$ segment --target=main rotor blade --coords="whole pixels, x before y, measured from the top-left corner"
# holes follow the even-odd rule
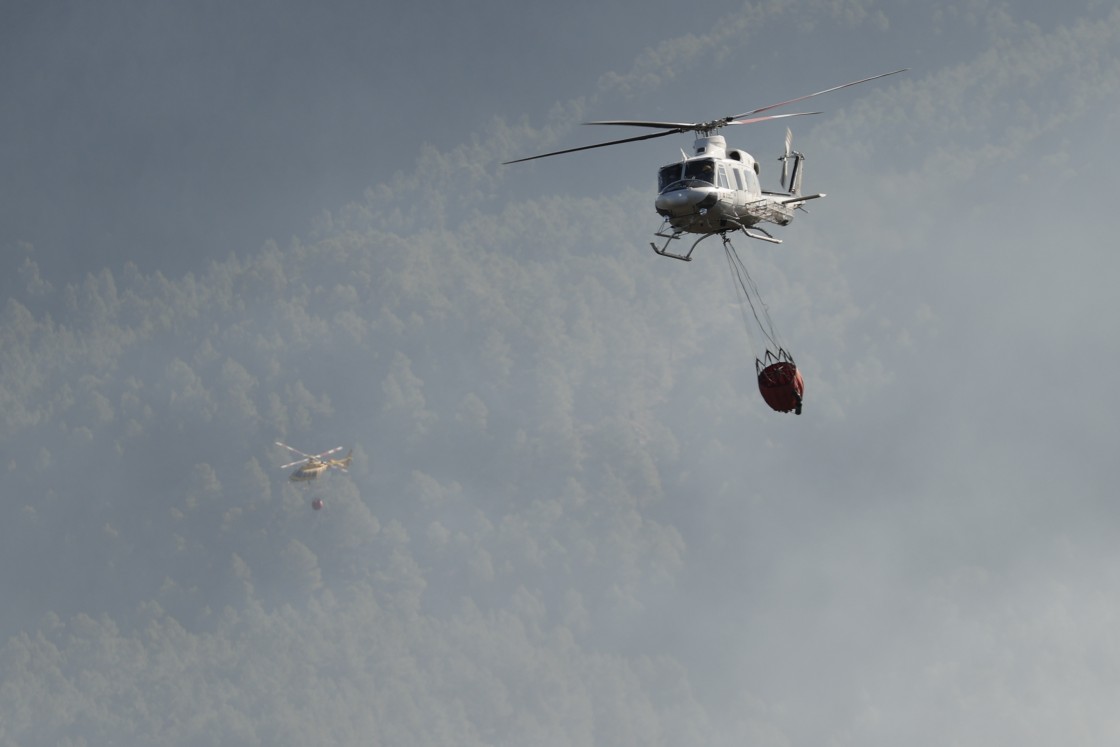
[[[344,447],[339,446],[317,455],[316,454],[314,458],[320,459],[336,452],[340,451]]]
[[[643,127],[661,129],[662,132],[626,138],[561,150],[503,162],[503,166],[542,158],[600,148],[612,145],[647,140],[690,131],[709,133],[729,124],[747,124],[780,118],[817,114],[821,112],[808,112],[757,117],[750,116],[831,92],[906,71],[908,67],[839,85],[817,92],[710,122],[700,123],[664,122],[640,120],[610,120],[586,122],[590,125],[609,125]]]
[[[832,87],[828,89],[753,110],[728,118],[730,120],[737,120],[752,115],[808,99],[817,96],[831,92],[888,76],[907,71],[908,67],[890,72],[877,75]]]
[[[287,449],[295,453],[307,458],[312,458],[312,455],[307,454],[299,450],[289,446],[281,442],[277,441],[275,444],[282,447]]]
[[[686,131],[682,129],[672,129],[661,132],[616,140],[541,154],[529,157],[503,162],[502,165],[507,165],[517,163],[558,155],[599,148],[617,144],[646,140],[661,137]]]
[[[586,125],[615,125],[624,126],[645,127],[675,130],[679,132],[687,131],[698,127],[700,123],[662,122],[638,120],[608,120],[604,121],[595,121],[582,123]]]
[[[303,464],[308,461],[305,459],[300,459],[280,466],[279,469],[285,469],[289,468],[298,464]]]
[[[821,114],[822,112],[814,111],[816,112],[803,112],[784,114],[769,115],[745,119],[736,119],[726,122],[727,125],[742,125],[777,119],[800,116],[804,116]]]

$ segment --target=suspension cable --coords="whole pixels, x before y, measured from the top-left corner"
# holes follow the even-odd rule
[[[740,311],[749,330],[750,324],[746,317],[742,302],[745,299],[758,326],[765,338],[777,349],[781,349],[767,306],[763,301],[756,285],[734,247],[725,235],[723,240],[726,257],[733,277],[736,282],[736,292],[739,297]],[[754,299],[758,299],[758,307],[761,307],[762,317],[760,318]]]

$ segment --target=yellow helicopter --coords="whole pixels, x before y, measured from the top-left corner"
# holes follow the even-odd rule
[[[656,132],[536,155],[504,162],[509,164],[688,132],[697,133],[691,156],[682,152],[682,159],[659,169],[655,209],[664,222],[655,235],[665,240],[661,247],[651,242],[652,249],[659,255],[687,261],[701,240],[713,235],[720,235],[727,246],[729,232],[742,231],[747,237],[777,244],[782,243],[759,224],[764,222],[786,227],[793,219],[795,211],[808,201],[825,197],[823,193],[801,194],[803,154],[792,150],[792,133],[787,129],[779,192],[762,189],[758,178],[760,170],[758,161],[746,151],[728,147],[725,138],[717,133],[724,127],[821,113],[803,112],[783,114],[762,114],[773,109],[906,71],[902,69],[835,86],[828,89],[738,114],[704,122],[677,122],[630,120],[594,121],[585,124],[650,128]],[[686,253],[674,253],[668,247],[686,234],[700,235]]]
[[[293,482],[304,482],[314,480],[331,467],[346,472],[352,461],[352,449],[343,459],[328,459],[330,455],[339,451],[344,447],[340,446],[316,455],[307,454],[278,441],[275,444],[301,456],[302,458],[281,466],[280,469],[286,469],[296,465],[301,465],[288,477]]]

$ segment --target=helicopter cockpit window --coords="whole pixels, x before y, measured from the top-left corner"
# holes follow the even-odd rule
[[[663,167],[659,170],[658,179],[658,192],[663,191],[670,186],[681,180],[681,164],[679,163]]]
[[[713,160],[709,159],[698,160],[686,162],[684,172],[684,178],[687,180],[698,180],[713,184],[715,180],[715,164]]]

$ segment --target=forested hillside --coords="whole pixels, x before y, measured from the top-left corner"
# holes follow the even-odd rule
[[[625,217],[645,195],[631,193],[605,218],[584,225],[581,202],[518,203],[519,228],[494,231],[484,219],[468,219],[453,231],[434,227],[406,240],[356,208],[325,220],[318,237],[211,264],[204,272],[175,279],[107,269],[78,285],[54,288],[29,256],[22,264],[26,293],[8,300],[1,322],[3,448],[9,517],[3,524],[4,630],[4,736],[17,743],[27,733],[98,743],[113,736],[223,743],[234,733],[249,743],[305,743],[314,736],[297,722],[327,723],[333,739],[356,742],[371,732],[392,744],[403,719],[436,742],[491,743],[497,733],[541,743],[567,735],[573,716],[601,740],[614,726],[595,719],[602,702],[621,697],[639,711],[666,697],[686,712],[696,707],[660,670],[673,663],[644,658],[632,630],[680,578],[686,545],[673,521],[688,490],[687,466],[666,417],[718,425],[737,408],[756,406],[751,355],[717,262],[696,273],[640,252],[641,228]],[[289,483],[277,439],[314,452],[341,444],[354,449],[353,469],[304,485]],[[699,349],[726,348],[716,362],[742,371],[743,391],[702,392],[688,414],[668,403],[703,371]],[[432,717],[424,699],[448,688],[474,694],[453,713]],[[694,313],[720,320],[717,332],[695,321]],[[354,698],[371,706],[356,722]],[[323,512],[310,510],[312,496],[326,501]],[[42,714],[54,713],[51,730],[43,731]]]
[[[589,50],[563,36],[600,7],[551,23],[533,7],[521,8],[529,35],[504,34],[505,54],[476,37],[515,27],[506,6],[471,6],[469,24],[447,16],[435,37],[421,6],[400,5],[401,24],[383,25],[380,9],[356,15],[414,56],[380,48],[339,6],[281,4],[263,25],[252,9],[117,7],[76,15],[28,2],[0,49],[15,133],[0,144],[10,174],[0,318],[0,745],[630,745],[1039,746],[1116,744],[1120,661],[1120,535],[1113,474],[1120,396],[1106,378],[1120,360],[1112,168],[1120,84],[1120,11],[1093,0],[1058,6],[979,0],[950,8],[914,2],[808,0],[730,5],[676,26],[652,11],[627,28],[629,51],[617,52],[613,30]],[[503,168],[503,160],[591,143],[584,120],[719,116],[906,65],[910,72],[820,98],[823,116],[790,120],[806,159],[805,189],[826,191],[770,244],[732,237],[807,385],[802,416],[771,412],[758,396],[754,315],[740,305],[717,238],[702,243],[688,264],[650,252],[656,170],[690,145],[686,135]],[[759,159],[763,186],[776,186],[784,128],[773,123],[723,133]],[[351,468],[296,485],[280,441],[310,453],[354,449]],[[505,73],[534,46],[549,47],[559,92],[536,80],[524,102]],[[372,50],[386,62],[352,78],[354,53]],[[484,47],[499,74],[483,80],[474,64]],[[285,209],[294,212],[261,236],[253,226]],[[343,193],[327,213],[307,201]],[[304,40],[313,28],[348,31]],[[398,133],[391,121],[425,123]]]

